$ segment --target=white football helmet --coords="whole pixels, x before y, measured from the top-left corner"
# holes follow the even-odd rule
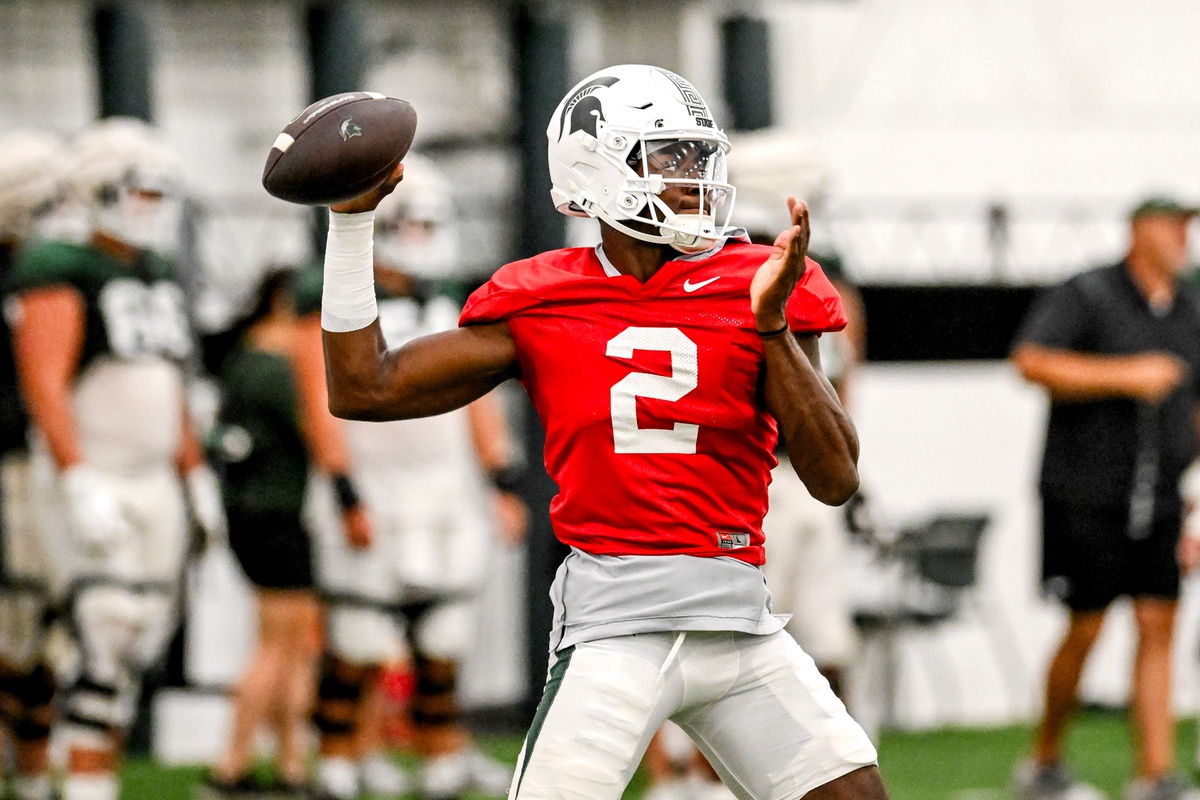
[[[180,189],[180,163],[172,151],[164,144],[150,125],[139,120],[119,117],[102,120],[77,138],[74,144],[70,181],[77,195],[88,208],[93,228],[111,235],[135,247],[170,252],[177,247],[182,204]]]
[[[459,230],[449,182],[433,163],[421,156],[411,153],[404,158],[405,170],[403,180],[394,192],[383,199],[376,210],[374,252],[376,263],[383,267],[417,278],[436,280],[454,276],[459,265]]]
[[[20,241],[37,234],[42,221],[48,219],[60,204],[63,197],[66,153],[61,140],[54,134],[30,131],[11,134],[0,140],[0,238]]]
[[[713,246],[723,236],[733,210],[735,189],[727,180],[726,155],[730,148],[729,140],[714,122],[705,101],[688,81],[667,70],[647,65],[620,65],[601,70],[578,83],[559,104],[547,128],[549,168],[555,207],[564,214],[597,218],[626,234],[648,242],[667,244],[684,253],[700,252]],[[695,187],[700,205],[694,212],[674,213],[659,195],[670,186]],[[645,223],[658,232],[649,232],[628,222]]]

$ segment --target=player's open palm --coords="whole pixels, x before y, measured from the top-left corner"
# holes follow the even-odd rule
[[[805,270],[805,261],[810,233],[807,205],[790,196],[787,200],[792,226],[779,234],[774,243],[775,251],[756,272],[750,287],[751,308],[760,331],[774,331],[786,325],[785,309],[788,299]]]

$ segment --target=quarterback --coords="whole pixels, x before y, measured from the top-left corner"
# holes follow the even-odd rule
[[[843,503],[857,490],[857,434],[819,368],[817,336],[845,325],[839,298],[814,262],[807,261],[807,207],[789,198],[792,225],[770,247],[750,245],[729,223],[735,189],[725,179],[729,142],[690,83],[661,68],[627,64],[597,72],[570,90],[548,124],[553,201],[561,212],[600,220],[601,246],[553,251],[504,266],[468,300],[456,330],[414,340],[389,351],[378,324],[371,270],[372,210],[402,177],[402,168],[372,193],[332,208],[322,309],[331,410],[339,416],[377,420],[431,415],[465,405],[510,377],[522,381],[546,429],[545,464],[561,490],[550,508],[556,536],[572,547],[551,590],[556,606],[548,682],[510,786],[512,799],[619,798],[657,727],[671,718],[688,732],[736,796],[756,800],[884,800],[875,749],[771,609],[765,580],[762,523],[775,441],[782,430],[794,469],[816,500]]]

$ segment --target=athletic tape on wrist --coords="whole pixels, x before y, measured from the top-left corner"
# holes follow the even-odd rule
[[[361,329],[371,324],[378,316],[373,275],[373,237],[374,211],[350,214],[337,213],[330,211],[325,258],[322,303],[322,327],[329,332],[347,332]]]

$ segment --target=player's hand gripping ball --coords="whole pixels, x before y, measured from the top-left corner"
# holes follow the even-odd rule
[[[271,195],[290,202],[311,205],[330,205],[357,197],[379,186],[392,172],[411,146],[417,123],[416,111],[408,102],[371,92],[351,92],[331,96],[312,104],[291,121],[277,138],[268,155],[262,178],[263,185]]]

